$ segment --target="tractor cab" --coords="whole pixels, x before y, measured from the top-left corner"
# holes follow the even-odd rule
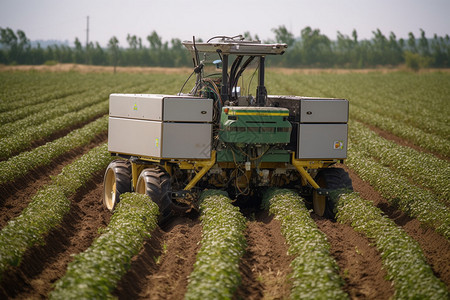
[[[194,65],[194,71],[197,75],[196,85],[191,92],[196,95],[204,86],[206,89],[213,88],[212,94],[220,99],[221,103],[234,106],[245,104],[251,106],[266,106],[267,92],[264,81],[265,73],[265,57],[268,55],[282,55],[286,50],[287,44],[263,44],[259,41],[247,41],[241,36],[230,37],[218,36],[210,39],[206,42],[195,42],[195,38],[191,41],[184,41],[183,44],[190,52],[192,56]],[[241,99],[240,87],[238,87],[238,82],[244,71],[254,62],[257,62],[258,74],[258,83],[256,93],[256,99],[249,97],[245,100]],[[203,76],[203,70],[205,65],[211,57],[215,57],[214,64],[222,69],[221,77],[211,80],[207,77]]]

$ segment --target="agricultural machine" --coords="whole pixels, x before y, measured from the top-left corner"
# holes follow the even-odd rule
[[[163,218],[195,208],[199,193],[206,189],[220,189],[225,191],[233,198],[247,199],[268,187],[284,187],[296,189],[304,198],[311,201],[316,214],[334,218],[335,194],[344,189],[352,189],[352,183],[347,173],[341,168],[331,167],[347,157],[347,141],[348,101],[344,99],[268,95],[265,86],[265,61],[267,56],[284,54],[287,44],[265,44],[258,41],[246,41],[241,36],[233,37],[219,36],[205,42],[187,41],[182,43],[192,55],[194,66],[192,74],[196,76],[195,84],[189,93],[182,93],[183,87],[178,95],[142,94],[110,94],[108,145],[109,153],[119,158],[110,163],[104,175],[104,204],[111,211],[120,200],[120,194],[132,191],[149,195],[159,206]],[[253,76],[258,71],[255,96],[244,90],[252,82],[243,82],[243,74],[246,69],[254,69]]]

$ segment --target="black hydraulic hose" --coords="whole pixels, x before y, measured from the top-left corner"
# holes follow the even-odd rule
[[[248,66],[253,60],[256,57],[254,56],[250,56],[244,63],[234,78],[231,78],[230,81],[232,81],[232,84],[230,85],[231,89],[236,86],[239,78]]]
[[[235,60],[232,65],[230,72],[229,90],[231,94],[232,93],[232,89],[234,85],[234,80],[236,72],[239,67],[240,63],[241,64],[243,57],[242,55],[239,55]]]

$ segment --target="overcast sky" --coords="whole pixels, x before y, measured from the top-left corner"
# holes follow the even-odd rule
[[[379,28],[387,37],[392,30],[399,38],[407,38],[410,31],[418,38],[421,28],[425,30],[427,37],[432,38],[435,33],[442,37],[450,33],[450,0],[297,0],[236,0],[214,1],[184,0],[23,0],[0,0],[0,28],[22,29],[30,40],[67,40],[72,44],[77,36],[84,45],[86,38],[87,16],[89,16],[89,40],[98,42],[105,47],[112,36],[116,36],[123,47],[127,47],[126,37],[128,33],[142,38],[144,45],[148,46],[147,36],[154,30],[166,41],[175,38],[190,40],[194,35],[205,40],[216,35],[236,35],[248,31],[253,35],[257,34],[262,40],[274,38],[273,29],[283,24],[297,37],[305,26],[317,28],[331,39],[335,39],[337,31],[350,36],[353,29],[357,30],[359,39],[369,39],[373,37],[372,31]]]

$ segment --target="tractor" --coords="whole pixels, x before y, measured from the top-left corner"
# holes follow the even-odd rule
[[[265,85],[265,59],[274,55],[283,55],[288,45],[281,43],[262,43],[258,41],[245,40],[242,36],[216,36],[206,42],[184,41],[183,45],[191,53],[194,69],[177,95],[153,94],[111,94],[109,100],[108,151],[118,158],[109,164],[104,175],[104,189],[103,198],[106,208],[113,211],[123,193],[132,192],[146,194],[159,206],[162,219],[196,209],[199,195],[204,189],[221,189],[234,199],[247,199],[270,187],[281,187],[294,189],[312,204],[314,212],[320,216],[334,218],[337,195],[344,190],[352,190],[352,183],[346,170],[333,165],[343,162],[347,155],[347,145],[349,102],[345,99],[276,95],[268,95]],[[189,93],[183,93],[184,87],[192,76],[196,77],[195,83]],[[257,70],[255,97],[250,93],[249,87]],[[248,68],[253,74],[248,83],[243,81],[243,74]]]

